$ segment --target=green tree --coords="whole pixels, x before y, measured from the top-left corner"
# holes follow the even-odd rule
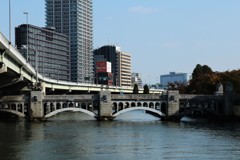
[[[149,86],[146,84],[145,83],[144,88],[143,94],[149,94]]]
[[[209,66],[205,65],[201,66],[202,65],[198,64],[193,71],[192,78],[188,87],[187,88],[187,93],[204,94],[212,94],[216,91],[216,87],[217,85],[220,81],[218,74],[217,74],[214,72],[212,70]]]
[[[134,94],[138,94],[139,92],[138,84],[134,84],[133,92]]]
[[[199,77],[200,76],[211,73],[213,72],[211,68],[209,66],[205,65],[202,66],[199,64],[198,63],[193,71],[192,76],[193,80],[194,79]]]

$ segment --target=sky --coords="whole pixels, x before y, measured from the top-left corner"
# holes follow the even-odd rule
[[[240,63],[240,0],[93,0],[93,37],[94,49],[98,48],[104,45],[115,45],[120,47],[122,51],[131,54],[132,58],[132,72],[137,72],[141,74],[144,83],[159,83],[160,79],[160,75],[167,74],[170,72],[176,72],[191,73],[197,64],[208,65],[214,71],[220,72],[230,70],[239,69]],[[28,12],[28,22],[33,25],[45,27],[45,0],[11,0],[11,40],[14,44],[14,27],[26,22],[26,16],[22,12]],[[9,0],[1,0],[0,21],[0,31],[9,39]]]

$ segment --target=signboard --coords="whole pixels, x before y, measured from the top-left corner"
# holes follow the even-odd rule
[[[96,73],[100,73],[105,72],[111,73],[111,63],[106,61],[102,61],[104,62],[96,62]]]

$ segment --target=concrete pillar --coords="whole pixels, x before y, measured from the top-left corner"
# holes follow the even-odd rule
[[[232,99],[233,95],[228,94],[224,96],[224,108],[223,112],[225,117],[227,118],[228,117],[233,116],[233,102],[232,104],[233,100]]]
[[[231,116],[233,116],[233,95],[234,97],[233,92],[233,87],[232,83],[227,82],[225,90],[224,103],[224,110],[223,110],[225,118],[227,118]]]
[[[168,108],[167,111],[167,118],[169,119],[178,120],[179,112],[179,91],[168,91],[167,100],[168,107],[166,108]]]
[[[44,96],[46,93],[46,86],[45,82],[41,82],[40,85],[41,90]]]
[[[112,115],[112,105],[111,96],[111,92],[107,90],[103,90],[105,91],[100,91],[99,95],[99,99],[100,103],[98,115],[98,120],[102,120],[107,119],[111,120],[113,118]]]
[[[44,113],[42,99],[43,99],[43,95],[42,91],[31,91],[30,98],[30,120],[38,120],[42,121],[43,119]]]
[[[4,73],[7,72],[7,67],[4,63],[0,62],[0,73]]]

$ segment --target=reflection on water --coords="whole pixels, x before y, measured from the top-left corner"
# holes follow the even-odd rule
[[[89,116],[81,113],[68,113],[60,114],[52,118],[50,122],[42,123],[30,123],[26,122],[12,123],[0,123],[0,151],[1,159],[18,159],[22,160],[43,159],[59,160],[64,159],[89,160],[110,159],[123,160],[136,159],[141,160],[150,159],[154,160],[159,159],[177,159],[181,160],[190,159],[238,159],[240,154],[240,125],[235,123],[232,124],[228,123],[187,123],[183,121],[179,123],[163,122],[156,118],[141,111],[126,113],[118,117],[113,121],[102,121],[100,122]]]

